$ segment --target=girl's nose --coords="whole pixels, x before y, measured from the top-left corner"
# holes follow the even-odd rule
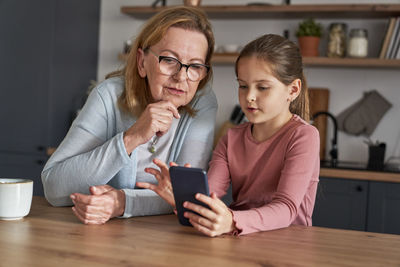
[[[250,89],[248,92],[246,99],[249,103],[252,102],[254,102],[256,100],[256,96],[254,91]]]

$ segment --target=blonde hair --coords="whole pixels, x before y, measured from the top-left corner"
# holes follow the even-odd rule
[[[244,47],[236,61],[235,68],[236,74],[237,76],[237,71],[238,63],[241,58],[254,56],[271,64],[273,73],[274,76],[285,85],[289,85],[296,79],[300,79],[302,85],[300,93],[296,99],[292,101],[289,107],[290,112],[296,114],[308,122],[310,118],[309,109],[309,105],[308,90],[305,75],[304,77],[302,58],[298,46],[289,40],[281,36],[273,34],[266,34],[256,39],[249,43]]]
[[[123,92],[119,98],[119,107],[123,110],[135,116],[139,116],[143,112],[146,107],[152,100],[151,94],[147,79],[140,77],[137,64],[137,51],[140,47],[144,52],[151,46],[156,44],[163,38],[170,27],[176,27],[199,32],[203,34],[206,38],[208,43],[208,48],[205,63],[211,67],[206,77],[201,80],[198,86],[198,90],[203,89],[206,84],[212,77],[212,70],[210,62],[213,53],[215,40],[213,34],[211,25],[204,12],[197,8],[191,7],[179,6],[165,9],[153,16],[143,27],[132,46],[127,57],[127,62],[124,68],[106,75],[106,79],[112,77],[123,76],[125,81],[125,87]],[[193,116],[196,112],[191,108],[190,103],[178,109],[184,110]]]

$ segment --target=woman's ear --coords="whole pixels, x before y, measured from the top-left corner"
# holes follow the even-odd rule
[[[289,102],[293,102],[299,95],[301,91],[302,83],[300,79],[295,79],[289,86]]]
[[[147,76],[146,73],[145,64],[144,60],[145,56],[144,51],[140,48],[138,48],[137,53],[137,57],[136,55],[137,62],[138,72],[141,78],[145,78]]]

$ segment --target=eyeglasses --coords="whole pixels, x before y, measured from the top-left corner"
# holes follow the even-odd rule
[[[172,57],[164,56],[160,56],[150,49],[148,49],[152,54],[158,57],[159,65],[159,69],[162,74],[169,75],[171,76],[177,74],[184,66],[186,69],[187,76],[190,81],[196,82],[204,78],[207,74],[210,68],[209,66],[200,63],[186,64],[181,63],[178,59]]]

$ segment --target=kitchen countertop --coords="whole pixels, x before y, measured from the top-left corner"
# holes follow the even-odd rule
[[[381,171],[371,170],[367,170],[367,163],[353,162],[349,162],[339,161],[334,168],[329,161],[321,161],[321,165],[320,174],[321,177],[340,178],[349,179],[363,180],[383,182],[391,182],[400,183],[400,171],[386,170]]]
[[[0,221],[0,266],[171,266],[400,266],[400,235],[384,234],[347,230],[325,228],[321,227],[293,226],[277,230],[256,233],[243,236],[225,236],[210,238],[202,235],[193,228],[179,225],[176,215],[149,216],[124,219],[113,219],[103,225],[83,225],[73,214],[70,207],[51,207],[43,197],[34,197],[30,214],[21,220],[13,221]]]

